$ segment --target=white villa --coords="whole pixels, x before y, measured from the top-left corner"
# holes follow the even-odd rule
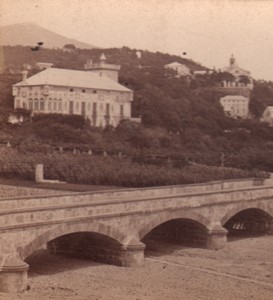
[[[190,69],[186,66],[182,64],[177,62],[173,62],[173,63],[168,64],[164,66],[166,70],[167,69],[171,69],[177,72],[177,77],[191,77]]]
[[[121,67],[117,65],[107,64],[105,56],[102,54],[99,63],[93,64],[90,59],[84,67],[86,71],[81,71],[55,68],[49,67],[33,76],[27,78],[27,71],[23,71],[23,81],[13,85],[14,109],[21,108],[28,109],[34,113],[52,113],[81,115],[91,120],[91,125],[98,127],[104,127],[108,125],[117,126],[122,119],[131,119],[131,103],[133,99],[133,91],[125,87],[118,83],[118,74]]]
[[[231,117],[234,118],[243,118],[243,119],[248,117],[249,109],[249,98],[245,97],[241,95],[228,95],[221,98],[220,99],[220,103],[223,107],[223,109],[226,115]]]

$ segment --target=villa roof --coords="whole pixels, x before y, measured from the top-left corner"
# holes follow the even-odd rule
[[[109,78],[104,76],[100,76],[99,74],[88,71],[83,71],[63,69],[53,68],[49,68],[30,77],[25,81],[21,81],[13,86],[29,86],[46,85],[61,86],[74,87],[96,89],[117,91],[131,92],[131,90],[123,86],[117,82]]]

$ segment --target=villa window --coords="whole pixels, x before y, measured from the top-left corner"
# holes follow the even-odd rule
[[[93,115],[96,115],[97,113],[97,104],[95,101],[93,104]]]
[[[122,105],[120,105],[120,116],[123,117],[124,115],[124,106]]]
[[[33,110],[33,104],[32,100],[30,101],[29,102],[29,110]]]
[[[16,108],[20,108],[20,100],[16,100]]]
[[[45,105],[44,101],[45,100],[41,99],[40,104],[40,110],[43,111],[44,111]]]
[[[34,110],[37,111],[39,110],[39,104],[38,99],[35,99],[34,104]]]

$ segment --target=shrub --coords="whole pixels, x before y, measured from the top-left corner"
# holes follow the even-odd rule
[[[89,121],[84,118],[83,116],[79,115],[71,115],[53,114],[37,114],[33,116],[33,122],[39,122],[43,121],[44,123],[47,122],[48,124],[52,124],[57,123],[69,125],[71,127],[75,129],[82,129],[86,126],[89,125]]]

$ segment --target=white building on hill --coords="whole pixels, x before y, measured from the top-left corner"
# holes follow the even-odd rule
[[[180,77],[191,77],[190,69],[186,66],[182,64],[177,62],[173,62],[173,63],[168,64],[164,66],[166,70],[167,69],[171,69],[177,72],[177,76]]]
[[[249,98],[245,97],[241,95],[227,95],[227,96],[220,98],[220,102],[223,107],[225,114],[233,118],[247,118],[249,113]]]
[[[229,66],[227,66],[221,69],[221,72],[226,72],[232,74],[234,77],[234,81],[225,81],[223,82],[223,86],[229,88],[229,87],[236,88],[247,88],[252,89],[253,87],[253,79],[252,79],[250,71],[245,70],[239,67],[233,54],[230,58],[229,62]]]
[[[85,66],[85,71],[80,71],[64,69],[48,68],[33,76],[27,78],[27,71],[23,71],[23,80],[13,86],[14,106],[15,109],[20,108],[28,109],[34,113],[52,113],[81,115],[91,120],[91,125],[98,127],[104,127],[108,125],[117,126],[122,119],[131,119],[131,103],[133,99],[133,91],[123,86],[118,83],[118,74],[120,66],[108,64],[105,63],[105,56],[102,55],[99,63],[93,65],[90,60]]]
[[[267,106],[263,113],[262,118],[261,116],[261,121],[263,122],[268,123],[269,126],[273,126],[273,106]]]

